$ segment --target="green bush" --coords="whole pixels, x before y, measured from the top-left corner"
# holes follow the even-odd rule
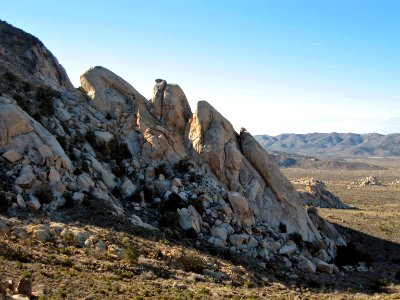
[[[36,91],[36,100],[40,103],[39,107],[43,115],[49,117],[53,115],[54,114],[53,99],[59,97],[60,93],[48,87],[39,87]]]
[[[157,177],[161,174],[165,175],[166,177],[167,173],[167,167],[165,163],[160,163],[159,165],[155,167],[155,173]]]
[[[129,263],[133,264],[137,263],[138,259],[140,255],[138,250],[136,249],[131,241],[128,237],[124,237],[122,240],[122,242],[124,249],[124,259],[128,261]]]
[[[175,164],[173,168],[175,172],[182,173],[188,172],[191,167],[192,169],[193,165],[190,161],[190,158],[187,154],[180,159],[178,163]]]
[[[2,192],[0,192],[0,212],[7,212],[7,210],[9,206],[9,199],[8,201],[6,193]]]
[[[196,253],[192,251],[190,251],[190,252],[182,254],[178,259],[179,262],[182,263],[185,268],[186,272],[192,272],[200,274],[202,274],[204,268],[205,270],[206,266],[205,262],[201,256]]]
[[[35,192],[35,196],[38,198],[40,203],[43,204],[49,204],[54,198],[50,186],[46,184],[44,184]]]
[[[189,201],[189,205],[192,205],[201,216],[204,212],[204,207],[201,199],[197,198],[195,199],[190,199]]]

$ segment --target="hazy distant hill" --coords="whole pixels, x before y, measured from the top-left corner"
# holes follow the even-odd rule
[[[315,157],[277,151],[270,151],[271,156],[278,165],[279,167],[286,168],[294,168],[317,169],[325,169],[360,170],[380,170],[385,169],[385,167],[372,164],[364,162],[350,161],[344,159],[338,158],[326,158],[320,159]]]
[[[310,133],[308,134],[283,134],[276,136],[261,135],[255,136],[258,142],[266,149],[270,151],[280,151],[290,153],[323,157],[356,157],[379,156],[400,156],[400,133],[384,135],[375,133],[367,134],[341,133]]]

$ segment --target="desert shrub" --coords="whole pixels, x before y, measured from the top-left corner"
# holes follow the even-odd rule
[[[395,275],[395,278],[398,280],[400,280],[400,270],[398,270]]]
[[[190,183],[195,183],[195,182],[199,184],[202,182],[203,178],[204,177],[200,174],[194,173],[194,172],[190,174],[188,179]]]
[[[126,169],[123,165],[119,164],[118,164],[112,168],[112,171],[115,176],[119,178],[123,177],[126,173]]]
[[[193,272],[198,274],[202,274],[204,268],[205,270],[206,266],[205,262],[202,257],[198,254],[192,251],[187,252],[189,253],[185,253],[181,255],[178,259],[178,260],[184,267],[187,272]]]
[[[128,237],[124,237],[122,240],[122,242],[124,249],[123,253],[124,255],[124,259],[128,261],[128,262],[132,264],[137,263],[138,259],[140,254],[137,248],[136,248]]]
[[[157,177],[161,174],[166,175],[167,175],[167,167],[165,163],[160,163],[159,165],[155,167],[155,173]]]
[[[23,96],[17,93],[16,92],[13,96],[13,98],[21,108],[29,114],[32,114],[32,110],[29,104],[27,99]]]
[[[281,233],[286,233],[287,231],[286,225],[282,223],[279,224],[279,229]]]
[[[88,130],[85,136],[86,140],[86,141],[92,145],[93,146],[97,145],[96,144],[96,139],[95,132],[93,130],[89,130],[89,132]]]
[[[39,107],[43,115],[48,117],[54,115],[53,99],[59,97],[60,93],[48,87],[39,87],[36,91],[36,100],[40,103]]]
[[[18,80],[18,79],[12,72],[8,71],[7,70],[4,74],[4,78],[8,81],[10,82],[14,82]]]
[[[189,205],[192,205],[201,216],[204,212],[204,207],[201,199],[197,198],[195,199],[190,199],[189,201]]]
[[[54,198],[50,186],[46,184],[43,184],[35,193],[35,195],[38,199],[41,204],[49,204]]]
[[[186,155],[180,159],[178,163],[175,164],[173,168],[175,172],[182,173],[188,172],[191,167],[192,169],[193,165],[190,161],[190,157]]]
[[[158,222],[159,227],[165,227],[169,229],[177,227],[178,223],[178,219],[179,217],[177,213],[175,212],[169,211],[165,211],[161,213]]]
[[[8,199],[6,193],[2,192],[0,192],[0,212],[4,212],[3,213],[7,212],[8,208],[10,204]]]
[[[122,199],[122,192],[121,188],[117,187],[116,187],[111,191],[115,198],[116,197],[118,199]]]
[[[56,138],[59,143],[63,149],[67,152],[69,151],[69,147],[67,146],[69,146],[68,141],[65,136],[60,136],[59,134]]]
[[[84,160],[83,162],[82,160],[81,166],[81,170],[84,172],[89,173],[90,171],[90,162],[86,160]]]
[[[74,206],[73,194],[71,192],[67,191],[63,196],[64,196],[65,200],[66,201],[64,206],[65,208],[69,208],[73,206]]]
[[[141,196],[141,190],[139,189],[135,191],[129,198],[130,201],[136,202],[138,202],[136,203],[141,202],[142,197]]]
[[[143,188],[144,198],[145,201],[148,202],[152,202],[154,193],[153,189],[150,187],[145,185]]]
[[[132,156],[126,143],[117,141],[116,143],[115,150],[113,154],[113,155],[119,164],[122,160],[127,159],[132,157]]]
[[[175,211],[176,213],[177,208],[181,208],[184,207],[182,203],[182,198],[176,193],[174,192],[169,195],[168,200],[165,200],[163,199],[160,205],[160,210],[163,211]]]
[[[22,86],[22,90],[26,93],[29,92],[32,88],[31,84],[28,82],[24,82]]]
[[[288,235],[290,236],[288,238],[294,242],[299,248],[304,248],[305,245],[304,244],[303,239],[301,235],[301,234],[294,232]]]

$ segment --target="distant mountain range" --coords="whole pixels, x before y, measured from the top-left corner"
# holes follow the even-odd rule
[[[275,151],[320,157],[367,157],[376,156],[381,157],[400,156],[400,134],[396,133],[385,135],[374,133],[366,134],[344,133],[309,133],[307,134],[282,134],[277,136],[259,135],[255,137],[260,144],[268,151]]]

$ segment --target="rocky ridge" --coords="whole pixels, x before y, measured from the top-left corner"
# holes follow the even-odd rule
[[[179,86],[157,79],[150,102],[119,76],[102,67],[93,67],[81,75],[81,88],[73,89],[68,77],[53,55],[35,38],[3,22],[1,26],[0,61],[0,163],[4,172],[0,175],[1,232],[21,238],[26,234],[41,240],[57,242],[65,229],[53,231],[52,215],[64,207],[88,205],[129,221],[137,228],[158,232],[179,226],[185,235],[194,236],[196,247],[212,247],[258,259],[264,263],[280,259],[307,272],[336,271],[335,266],[328,264],[334,260],[337,247],[347,244],[333,226],[319,216],[315,209],[307,211],[294,187],[281,172],[275,163],[249,132],[243,129],[238,134],[229,122],[206,101],[198,102],[196,112],[192,112],[184,93]],[[70,227],[74,239],[79,239],[78,247],[98,247],[99,240],[89,242],[93,233],[77,237]],[[44,216],[45,220],[38,224],[29,217],[33,214]],[[104,251],[114,252],[114,248],[106,244]]]

